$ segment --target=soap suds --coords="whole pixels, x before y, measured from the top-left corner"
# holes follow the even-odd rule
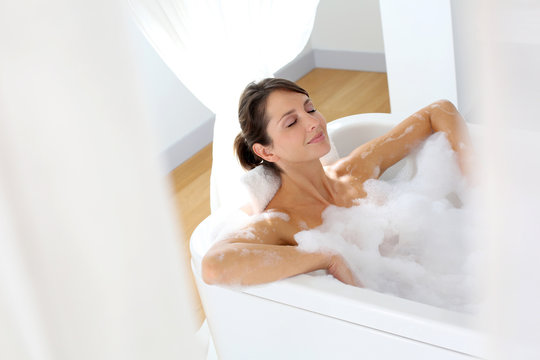
[[[300,249],[310,252],[324,250],[341,253],[347,261],[351,269],[366,288],[457,311],[473,312],[477,304],[474,290],[476,282],[474,269],[479,257],[474,242],[477,229],[474,191],[469,188],[458,167],[455,154],[452,150],[444,133],[436,133],[429,138],[415,155],[417,170],[407,178],[398,174],[394,179],[386,181],[371,179],[364,183],[366,198],[357,200],[352,208],[328,207],[323,213],[323,223],[319,227],[297,233],[295,238]]]

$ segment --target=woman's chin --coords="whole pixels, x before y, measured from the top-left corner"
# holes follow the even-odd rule
[[[331,146],[329,141],[327,140],[329,139],[324,139],[326,140],[322,143],[321,144],[322,149],[322,153],[321,157],[327,155],[331,150]]]

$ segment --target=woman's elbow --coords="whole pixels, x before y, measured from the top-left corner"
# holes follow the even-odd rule
[[[432,104],[431,107],[434,108],[439,108],[448,113],[456,113],[457,109],[455,105],[449,100],[445,99],[440,99]]]
[[[218,284],[222,282],[222,272],[219,266],[218,261],[215,256],[210,254],[206,254],[202,259],[201,268],[201,274],[203,281],[207,284],[211,285]]]

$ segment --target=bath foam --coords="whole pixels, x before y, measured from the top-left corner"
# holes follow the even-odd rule
[[[366,198],[356,200],[356,204],[350,208],[328,207],[323,213],[323,223],[319,227],[297,233],[295,237],[300,249],[310,252],[323,250],[340,253],[366,288],[455,311],[474,312],[479,304],[476,295],[476,265],[480,260],[474,244],[477,232],[475,190],[468,187],[459,170],[455,155],[444,133],[435,133],[412,156],[415,162],[415,173],[405,168],[392,179],[387,181],[373,179],[365,182]]]

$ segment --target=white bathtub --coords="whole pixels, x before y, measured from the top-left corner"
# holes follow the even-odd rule
[[[423,359],[438,360],[483,357],[482,335],[473,329],[475,320],[470,316],[344,284],[330,277],[303,274],[273,283],[237,289],[205,284],[201,279],[200,264],[209,243],[213,239],[208,239],[212,220],[210,216],[198,226],[191,239],[192,267],[219,359]],[[398,122],[389,114],[361,114],[340,119],[328,124],[329,134],[341,155],[345,155],[360,144],[387,131]]]

